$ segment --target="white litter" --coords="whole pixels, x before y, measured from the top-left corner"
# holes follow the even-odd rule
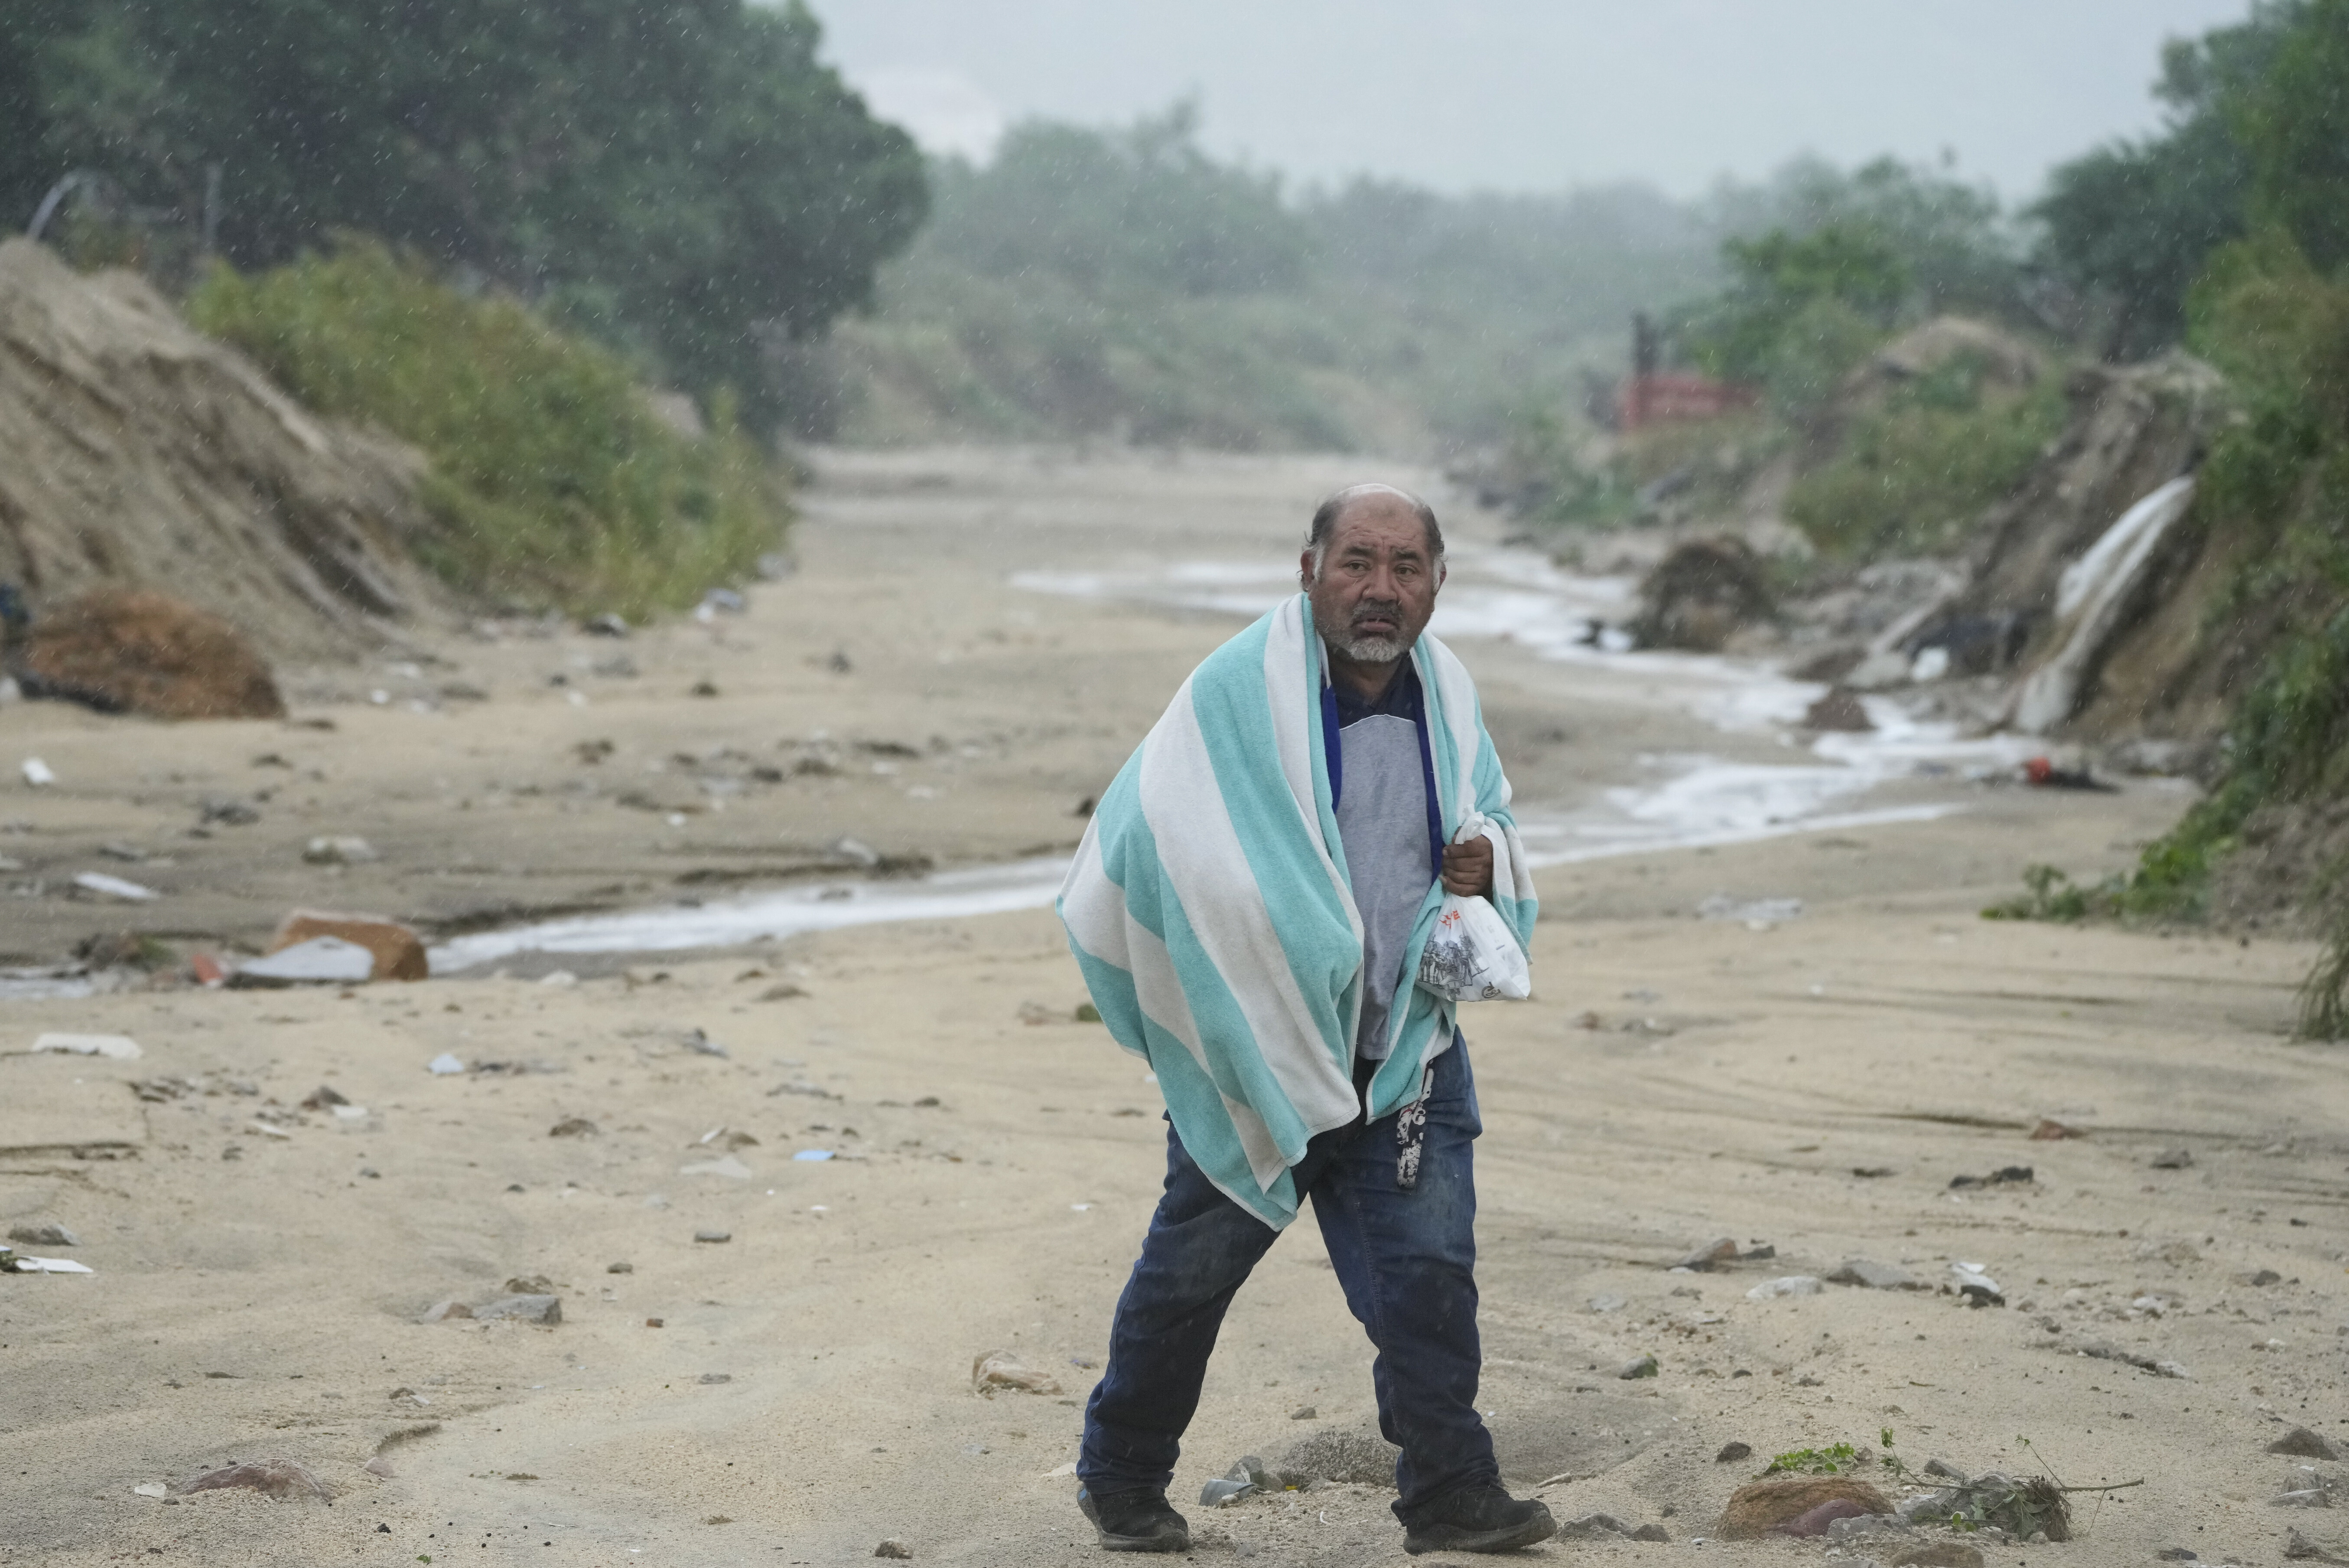
[[[85,891],[117,899],[131,902],[152,901],[160,896],[157,891],[131,882],[101,872],[86,872],[76,874],[72,884]]]
[[[256,1119],[250,1123],[251,1129],[266,1136],[280,1139],[290,1139],[293,1135],[289,1130],[262,1120]]]
[[[26,758],[21,766],[22,775],[26,784],[36,788],[52,785],[57,781],[57,776],[47,764],[40,758]]]
[[[96,1272],[88,1266],[71,1260],[38,1257],[18,1254],[10,1261],[13,1272],[25,1273],[69,1274],[89,1274]]]
[[[353,1121],[364,1119],[369,1114],[366,1107],[343,1103],[331,1108],[334,1116],[338,1119]]]
[[[466,1067],[462,1060],[452,1054],[443,1053],[428,1063],[428,1070],[437,1076],[459,1075],[465,1072]]]
[[[832,1161],[834,1157],[834,1150],[821,1149],[808,1149],[796,1151],[792,1157],[795,1161],[805,1162],[816,1162]]]
[[[348,984],[367,982],[373,975],[374,955],[368,948],[332,935],[323,935],[292,944],[277,952],[239,966],[238,976],[248,984],[258,982],[286,985],[301,984]]]
[[[150,1498],[161,1498],[167,1495],[168,1490],[166,1483],[159,1481],[139,1483],[132,1490],[136,1495]]]
[[[119,1060],[137,1060],[144,1054],[135,1040],[124,1036],[65,1033],[44,1033],[36,1037],[32,1047],[35,1053],[52,1051],[82,1055],[100,1056]]]

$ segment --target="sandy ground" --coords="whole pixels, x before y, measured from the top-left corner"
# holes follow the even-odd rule
[[[140,1061],[0,1055],[0,1222],[62,1222],[95,1275],[0,1277],[0,1563],[848,1563],[899,1539],[920,1563],[1058,1564],[1095,1558],[1062,1466],[1162,1166],[1163,1124],[1140,1065],[1070,1016],[1082,993],[1050,913],[877,926],[667,959],[508,965],[509,975],[338,992],[140,992],[10,1004],[0,1050],[50,1028],[132,1035]],[[2064,796],[1930,781],[1879,795],[1961,801],[1945,820],[1561,866],[1544,873],[1535,1001],[1469,1014],[1480,1090],[1485,1401],[1507,1471],[1558,1511],[1663,1523],[1671,1543],[1556,1544],[1537,1557],[1640,1561],[1685,1554],[1759,1460],[1717,1464],[1715,1450],[1894,1442],[1897,1456],[2144,1487],[2076,1501],[2081,1541],[1990,1547],[1991,1562],[2279,1561],[2292,1526],[2349,1555],[2339,1515],[2270,1505],[2306,1475],[2263,1447],[2298,1422],[2342,1436],[2349,1109],[2332,1052],[2284,1037],[2305,947],[1981,922],[2032,861],[2109,870],[2177,813],[2175,792]],[[1313,496],[1356,469],[1323,460],[1094,462],[939,453],[828,459],[797,542],[803,568],[735,616],[614,640],[512,635],[452,644],[430,667],[297,675],[297,716],[336,727],[149,726],[34,705],[0,710],[0,762],[39,754],[61,783],[12,790],[4,948],[30,963],[126,925],[192,943],[255,942],[295,903],[381,909],[455,931],[529,912],[696,897],[727,882],[838,872],[837,838],[956,866],[1073,842],[1076,812],[1230,621],[1012,592],[1010,571],[1286,552]],[[1309,1223],[1282,1240],[1235,1307],[1176,1484],[1178,1506],[1238,1457],[1371,1419],[1368,1358]],[[1671,749],[1785,758],[1772,739],[1724,737],[1616,676],[1464,641],[1522,802],[1568,809]],[[1404,1562],[1385,1493],[1338,1486],[1192,1513],[1201,1557],[1340,1566]],[[1752,1285],[1857,1256],[1901,1264],[1933,1286],[1958,1259],[1985,1265],[2011,1305],[1971,1311],[1933,1290],[1748,1300]],[[275,1456],[307,1464],[337,1493],[331,1508],[227,1491],[151,1499],[132,1488]],[[417,1321],[438,1300],[484,1301],[533,1274],[555,1282],[561,1325]],[[972,1358],[1004,1348],[1059,1377],[1061,1395],[971,1393]],[[1709,893],[1804,898],[1802,917],[1764,929],[1692,916]],[[1775,1246],[1776,1259],[1692,1276],[1665,1266],[1719,1234]],[[87,903],[57,891],[77,870],[108,870],[161,890],[151,905]],[[257,822],[189,838],[203,800],[266,792]],[[304,841],[361,833],[383,859],[342,870],[303,862]],[[2186,1368],[2179,1379],[2075,1353],[2095,1341]],[[1951,1191],[1951,1178],[2016,1164],[2032,1184]],[[1820,1545],[1723,1547],[1757,1563],[1815,1560]],[[432,1078],[440,1052],[514,1069]],[[300,1109],[326,1084],[365,1114]],[[2029,1141],[2043,1116],[2087,1136]],[[1612,1376],[1651,1352],[1660,1377]]]

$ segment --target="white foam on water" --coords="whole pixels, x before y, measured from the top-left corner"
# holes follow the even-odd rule
[[[736,945],[806,932],[897,921],[958,918],[1046,907],[1055,899],[1070,862],[1063,857],[1040,857],[1003,865],[940,873],[919,879],[813,884],[702,903],[580,916],[460,936],[429,951],[432,973],[452,973],[524,952],[576,953],[657,952]]]

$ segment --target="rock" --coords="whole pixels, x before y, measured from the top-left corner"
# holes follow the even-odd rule
[[[268,666],[243,633],[223,618],[169,595],[109,587],[70,601],[37,621],[16,650],[9,667],[25,696],[73,701],[106,713],[133,713],[165,719],[283,718],[286,709]]]
[[[1826,1278],[1828,1282],[1873,1289],[1919,1290],[1926,1287],[1907,1271],[1897,1266],[1862,1258],[1847,1260]]]
[[[709,1229],[695,1231],[693,1238],[694,1242],[705,1243],[726,1243],[731,1241],[730,1232]]]
[[[21,1224],[12,1227],[8,1233],[8,1238],[12,1243],[31,1246],[77,1247],[82,1244],[78,1236],[63,1225],[54,1222]],[[2334,1457],[2328,1453],[2324,1457]]]
[[[1563,1541],[1580,1541],[1622,1539],[1632,1535],[1631,1527],[1611,1515],[1604,1512],[1591,1512],[1559,1524],[1553,1539]]]
[[[485,1321],[512,1320],[550,1326],[562,1323],[561,1297],[551,1294],[513,1294],[502,1296],[475,1310],[473,1316]]]
[[[429,975],[426,946],[419,934],[407,925],[378,916],[296,909],[281,922],[272,938],[270,951],[274,954],[316,937],[329,936],[366,948],[373,957],[373,980],[421,981]]]
[[[1630,1380],[1660,1377],[1660,1367],[1656,1357],[1651,1354],[1646,1354],[1624,1365],[1615,1375],[1619,1379]]]
[[[1961,1175],[1951,1179],[1950,1188],[1953,1190],[2013,1184],[2029,1184],[2034,1181],[2033,1168],[2023,1166],[2008,1166],[1984,1176]]]
[[[367,984],[373,976],[376,960],[367,948],[337,937],[322,935],[301,942],[241,965],[228,980],[232,988],[283,988],[304,984]]]
[[[1830,1541],[1841,1543],[1873,1536],[1890,1535],[1905,1536],[1913,1533],[1912,1526],[1897,1514],[1884,1515],[1861,1512],[1833,1520],[1829,1522],[1826,1533]]]
[[[538,1275],[510,1277],[502,1288],[509,1295],[555,1295],[559,1288],[552,1280],[542,1274]]]
[[[331,1494],[313,1472],[292,1460],[275,1459],[263,1461],[239,1464],[205,1472],[191,1480],[181,1490],[184,1494],[212,1490],[244,1489],[254,1490],[281,1501],[331,1501]]]
[[[682,1040],[685,1047],[695,1053],[724,1058],[730,1057],[730,1052],[721,1044],[709,1037],[703,1029],[697,1027],[687,1032]]]
[[[431,1060],[428,1065],[428,1071],[435,1076],[446,1076],[461,1075],[466,1071],[466,1064],[453,1054],[445,1052]]]
[[[1984,1568],[1985,1560],[1982,1552],[1972,1545],[1954,1541],[1934,1541],[1908,1547],[1889,1557],[1888,1568]]]
[[[1722,1237],[1695,1249],[1669,1266],[1677,1269],[1686,1269],[1697,1272],[1710,1272],[1721,1264],[1737,1261],[1741,1252],[1733,1238]]]
[[[2322,1485],[2285,1491],[2271,1500],[2272,1506],[2312,1508],[2331,1508],[2331,1492]]]
[[[1003,1388],[1042,1395],[1060,1395],[1063,1388],[1050,1375],[1030,1367],[1010,1353],[1001,1350],[983,1354],[975,1358],[970,1375],[973,1392],[991,1396]]]
[[[1642,609],[1630,627],[1638,646],[1717,653],[1738,629],[1770,618],[1775,608],[1764,562],[1742,539],[1727,536],[1685,542],[1669,552],[1641,584]]]
[[[2349,1562],[2308,1537],[2295,1527],[2288,1530],[2287,1542],[2283,1554],[2287,1559],[2337,1563]],[[2188,1553],[2186,1560],[2192,1560],[2192,1553]]]
[[[1289,1414],[1292,1420],[1309,1420],[1318,1418],[1318,1408],[1312,1405],[1299,1406]]]
[[[1799,1274],[1781,1277],[1758,1284],[1745,1293],[1748,1300],[1760,1301],[1821,1295],[1825,1289],[1823,1284],[1817,1277]]]
[[[1651,1522],[1640,1526],[1629,1532],[1629,1539],[1649,1542],[1669,1542],[1671,1538],[1664,1526],[1659,1523]]]
[[[2274,1270],[2263,1268],[2236,1276],[2241,1284],[2255,1287],[2264,1287],[2281,1283],[2282,1276]]]
[[[1340,1483],[1373,1486],[1392,1490],[1395,1485],[1395,1467],[1400,1450],[1373,1431],[1358,1429],[1325,1429],[1303,1438],[1283,1455],[1278,1465],[1283,1471]]]
[[[2344,1456],[2342,1450],[2328,1439],[2304,1427],[2294,1427],[2286,1434],[2267,1446],[2266,1451],[2272,1454],[2339,1461]],[[40,1240],[12,1230],[11,1239],[30,1242]]]
[[[422,1323],[434,1323],[456,1319],[471,1319],[474,1315],[471,1307],[462,1302],[447,1298],[429,1307],[418,1320]]]
[[[347,1097],[330,1086],[322,1085],[299,1102],[301,1109],[307,1110],[324,1110],[339,1106],[346,1106],[350,1103]]]
[[[876,1558],[897,1560],[910,1560],[914,1553],[902,1541],[892,1538],[884,1540],[877,1544],[873,1554]]]
[[[1754,1451],[1750,1445],[1742,1441],[1731,1441],[1723,1446],[1715,1456],[1715,1463],[1736,1462],[1750,1459]]]
[[[2030,1140],[2061,1140],[2086,1138],[2086,1132],[2052,1119],[2043,1118],[2029,1134]]]
[[[301,857],[307,863],[324,865],[346,865],[372,862],[380,859],[380,855],[365,838],[347,835],[321,835],[309,840]]]
[[[57,781],[57,774],[44,759],[35,757],[25,758],[20,767],[21,775],[28,787],[42,788],[54,785]]]
[[[698,1380],[701,1385],[709,1386],[722,1385],[731,1383],[731,1374],[712,1372],[700,1375]]]
[[[254,806],[238,799],[223,798],[206,799],[200,806],[200,826],[251,826],[261,820],[261,813]]]
[[[1873,731],[1876,727],[1858,694],[1837,686],[1809,706],[1802,721],[1802,727],[1819,732],[1860,733]]]
[[[2177,1170],[2189,1168],[2195,1163],[2189,1149],[2178,1148],[2158,1152],[2153,1156],[2149,1163],[2153,1169]]]
[[[550,1129],[549,1136],[557,1138],[598,1136],[599,1132],[597,1125],[589,1119],[579,1117],[569,1117],[559,1121]]]
[[[616,1274],[626,1274],[634,1273],[634,1264],[624,1260],[607,1264],[606,1273]]]
[[[1987,1274],[1980,1264],[1960,1262],[1951,1264],[1951,1272],[1955,1287],[1969,1306],[2004,1305],[2002,1294],[1996,1281]]]
[[[1603,1294],[1588,1298],[1587,1308],[1594,1314],[1603,1315],[1619,1311],[1627,1305],[1625,1299],[1618,1295]]]
[[[2190,1549],[2180,1547],[2173,1547],[2155,1553],[2157,1561],[2172,1562],[2193,1562],[2199,1560],[2198,1553]],[[2287,1557],[2294,1555],[2288,1548],[2286,1553]]]
[[[1929,1458],[1922,1468],[1924,1474],[1951,1480],[1959,1487],[1967,1486],[1970,1479],[1966,1473],[1938,1457]]]
[[[1715,1532],[1724,1539],[1740,1540],[1760,1538],[1829,1502],[1839,1499],[1857,1504],[1859,1512],[1892,1513],[1892,1506],[1877,1488],[1850,1477],[1769,1478],[1744,1484],[1733,1493]]]

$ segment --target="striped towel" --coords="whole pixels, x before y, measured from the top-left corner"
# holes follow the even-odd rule
[[[1326,654],[1299,593],[1231,639],[1199,665],[1100,800],[1057,903],[1094,1003],[1118,1044],[1149,1060],[1185,1150],[1218,1188],[1276,1230],[1295,1219],[1300,1199],[1289,1172],[1313,1135],[1366,1116],[1351,1081],[1364,944],[1334,814],[1322,721]],[[1508,804],[1511,798],[1466,669],[1441,642],[1423,635],[1412,655],[1422,684],[1443,828],[1447,842],[1471,810],[1485,818],[1495,857],[1493,903],[1521,944],[1528,944],[1537,911],[1535,892]],[[1383,1117],[1422,1095],[1425,1065],[1454,1041],[1454,1005],[1413,985],[1391,1012],[1391,1050],[1369,1086],[1369,1118]],[[1431,886],[1397,977],[1414,975],[1441,901],[1441,883]]]

